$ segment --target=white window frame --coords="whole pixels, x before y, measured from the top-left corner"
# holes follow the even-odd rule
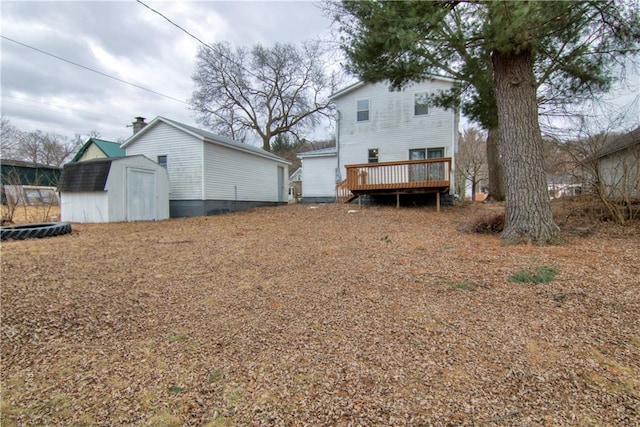
[[[370,119],[370,99],[366,98],[367,99],[360,99],[356,100],[356,122],[368,122]],[[366,101],[367,103],[367,108],[365,109],[360,109],[359,103]],[[366,111],[367,115],[366,114],[366,119],[361,120],[360,117],[360,113]]]
[[[413,107],[414,117],[418,117],[428,115],[430,114],[430,107],[428,97],[429,99],[430,93],[425,91],[421,91],[419,92],[415,92],[413,98]],[[427,101],[426,105],[417,103],[419,95],[420,96],[425,96]],[[419,105],[420,107],[426,107],[426,112],[418,113],[417,109]]]

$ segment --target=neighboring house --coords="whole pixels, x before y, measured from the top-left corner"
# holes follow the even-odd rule
[[[287,203],[287,182],[289,161],[251,145],[239,143],[224,137],[162,117],[156,117],[124,142],[122,146],[126,151],[127,156],[139,154],[145,155],[167,168],[170,184],[170,217],[199,216],[242,210],[257,206]]]
[[[119,143],[100,139],[91,137],[87,139],[87,140],[74,156],[70,162],[77,162],[103,158],[109,158],[122,157],[126,155],[126,151],[122,148],[121,148]]]
[[[301,197],[302,193],[302,167],[299,167],[290,175],[288,180],[289,196],[289,201],[293,200],[297,201]]]
[[[60,194],[61,220],[69,222],[90,223],[160,220],[169,218],[169,181],[166,169],[141,154],[127,157],[106,158],[68,163],[64,166],[58,187]]]
[[[595,158],[597,160],[599,177],[605,187],[606,194],[613,199],[636,199],[640,198],[640,126],[634,130],[618,137],[613,140],[596,153]]]
[[[58,200],[55,188],[58,182],[61,172],[61,168],[36,163],[14,160],[0,159],[0,183],[2,198],[2,203],[5,204],[9,201],[14,204],[22,205],[41,204],[49,204],[53,203],[57,204]]]
[[[547,183],[549,195],[551,199],[570,196],[575,196],[581,194],[583,185],[571,174],[563,173],[565,174],[547,174]]]
[[[296,156],[301,159],[302,165],[302,201],[309,203],[335,201],[336,195],[336,181],[337,163],[337,147],[330,147],[301,153]]]
[[[336,139],[338,144],[334,151],[301,153],[299,157],[303,160],[303,200],[330,200],[344,197],[348,200],[358,195],[397,194],[416,193],[453,193],[454,181],[452,166],[457,146],[459,115],[455,112],[433,107],[429,101],[429,96],[452,88],[453,80],[433,76],[431,80],[411,84],[403,89],[397,90],[384,83],[367,83],[359,82],[331,95],[337,111]]]

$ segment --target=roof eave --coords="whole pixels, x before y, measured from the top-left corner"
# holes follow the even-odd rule
[[[329,95],[329,100],[334,100],[354,91],[367,84],[367,82],[362,81],[358,81],[334,93]],[[455,79],[447,77],[434,75],[426,75],[422,81],[443,81],[451,83],[455,83]],[[419,83],[418,81],[413,83]]]

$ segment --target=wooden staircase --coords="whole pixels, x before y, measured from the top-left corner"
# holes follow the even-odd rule
[[[345,179],[337,184],[336,185],[336,203],[348,203],[355,199],[357,196],[352,193],[349,189],[347,185],[347,179]]]

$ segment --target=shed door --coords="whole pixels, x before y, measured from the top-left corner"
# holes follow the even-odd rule
[[[127,168],[127,198],[126,202],[127,210],[127,220],[132,221],[155,220],[155,206],[156,202],[155,185],[155,172],[146,170]]]

